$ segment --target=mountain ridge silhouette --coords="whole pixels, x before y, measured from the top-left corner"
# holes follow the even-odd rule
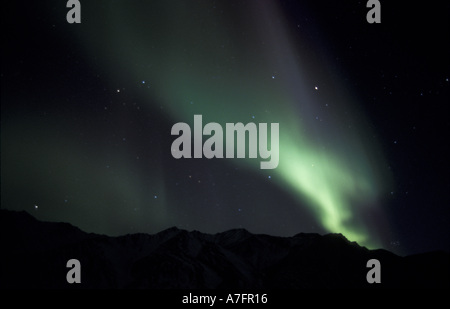
[[[291,237],[272,236],[263,234],[254,234],[244,229],[234,229],[214,234],[209,234],[172,227],[155,234],[130,234],[114,237],[84,232],[71,224],[39,221],[28,213],[1,209],[0,229],[2,250],[0,287],[11,289],[21,288],[56,289],[287,289],[314,288],[450,288],[449,264],[450,256],[447,252],[437,251],[403,257],[383,249],[370,250],[348,240],[342,234],[327,234],[299,233]],[[67,269],[66,264],[69,259],[78,259],[81,265],[81,284],[69,284],[66,280]],[[365,276],[370,269],[365,265],[369,259],[378,259],[381,265],[381,283],[368,283]]]

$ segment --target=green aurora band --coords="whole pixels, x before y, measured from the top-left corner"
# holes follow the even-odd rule
[[[369,228],[362,218],[379,205],[380,196],[385,193],[391,176],[381,172],[386,165],[380,150],[373,138],[371,129],[345,85],[339,84],[336,69],[327,65],[327,56],[320,53],[324,44],[308,41],[294,25],[290,25],[275,1],[249,1],[244,4],[224,1],[213,2],[209,1],[151,1],[130,6],[123,1],[110,1],[100,16],[88,15],[98,10],[85,10],[82,21],[81,41],[90,54],[109,55],[102,62],[113,78],[119,73],[149,86],[145,101],[162,107],[175,122],[188,122],[192,128],[194,114],[203,114],[203,123],[217,122],[223,125],[227,122],[280,123],[280,161],[277,169],[269,171],[259,171],[259,159],[221,159],[234,164],[239,164],[257,173],[268,173],[279,180],[279,184],[300,201],[299,205],[308,205],[325,229],[334,233],[342,233],[349,239],[369,247],[378,246],[377,233]]]

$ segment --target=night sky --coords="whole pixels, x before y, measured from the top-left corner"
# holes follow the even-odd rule
[[[81,24],[68,24],[66,1],[9,1],[2,8],[1,89],[1,208],[25,210],[40,220],[69,222],[85,231],[115,236],[131,233],[156,233],[171,226],[213,234],[238,227],[254,232],[289,237],[301,232],[342,233],[349,239],[370,248],[384,248],[402,255],[449,248],[449,138],[449,20],[450,4],[446,2],[421,2],[417,5],[404,1],[381,1],[381,24],[368,24],[366,1],[222,1],[218,0],[162,1],[81,1]],[[186,122],[193,129],[194,115],[202,115],[204,124],[215,121],[225,127],[225,123],[279,123],[279,166],[274,169],[260,169],[261,158],[173,159],[171,127],[177,122]]]

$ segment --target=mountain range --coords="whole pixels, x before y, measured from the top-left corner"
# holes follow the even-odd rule
[[[341,234],[323,234],[301,233],[291,237],[282,237],[251,233],[244,229],[235,229],[215,234],[207,234],[196,231],[187,231],[173,227],[155,234],[132,234],[116,237],[87,233],[67,223],[43,222],[39,221],[25,211],[20,212],[0,209],[1,259],[1,288],[14,289],[18,288],[39,289],[267,289],[346,288],[450,288],[450,256],[448,252],[438,251],[402,257],[383,249],[370,250],[348,240]],[[81,283],[68,283],[66,276],[70,269],[66,264],[69,259],[77,259],[80,263]],[[371,258],[380,261],[380,283],[368,283],[366,277],[371,268],[366,265]]]

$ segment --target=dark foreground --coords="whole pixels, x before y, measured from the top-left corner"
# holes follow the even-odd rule
[[[432,252],[413,256],[401,257],[385,250],[370,250],[348,240],[340,234],[330,234],[322,236],[317,234],[299,234],[292,237],[279,237],[252,234],[242,228],[212,235],[172,228],[154,235],[138,234],[114,237],[86,233],[67,223],[40,222],[26,212],[0,210],[1,260],[1,288],[74,289],[108,288],[142,289],[293,289],[310,288],[450,288],[449,254],[444,252]],[[381,263],[380,273],[381,283],[368,284],[366,276],[370,269],[366,264],[369,259],[376,259]],[[80,263],[80,283],[68,284],[66,277],[70,269],[66,265],[69,259],[77,259]]]

